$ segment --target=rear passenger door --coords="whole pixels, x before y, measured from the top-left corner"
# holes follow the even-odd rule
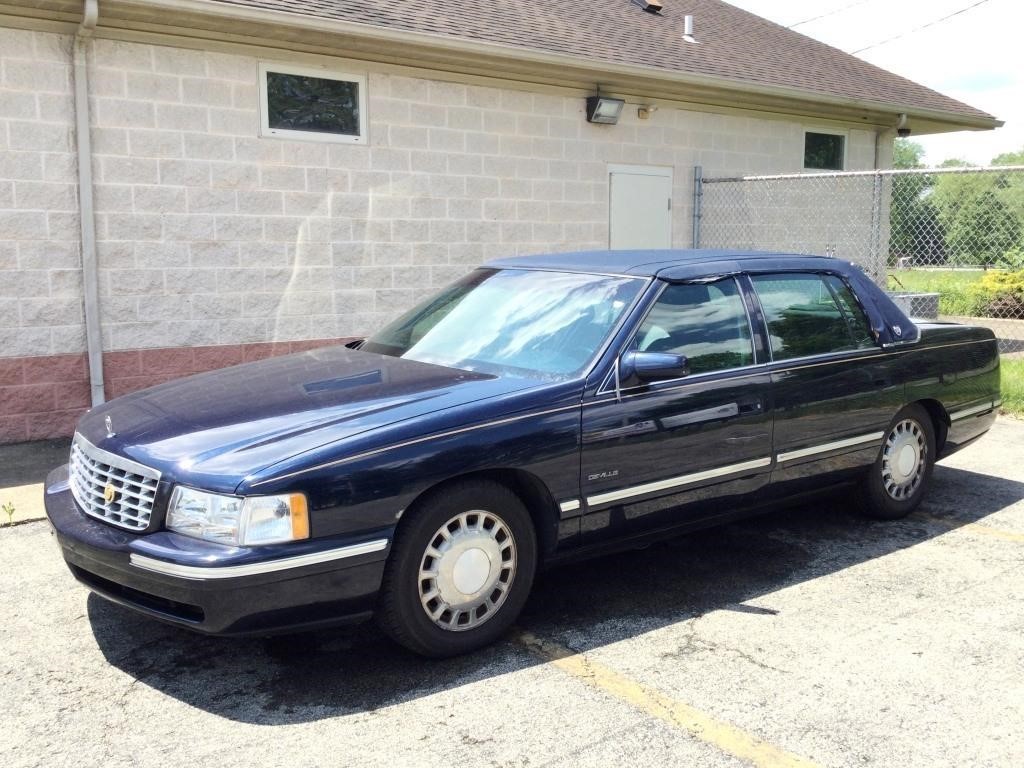
[[[820,484],[824,475],[851,473],[874,461],[881,444],[885,427],[902,402],[902,384],[893,358],[876,345],[865,313],[852,290],[839,275],[824,273],[778,273],[751,275],[751,282],[762,310],[759,322],[767,335],[771,356],[771,388],[774,405],[774,451],[776,464],[773,481],[781,493],[797,492]]]
[[[686,355],[691,373],[678,379],[645,383],[625,377],[616,389],[613,379],[583,408],[581,461],[584,514],[582,525],[584,541],[728,513],[735,506],[728,501],[759,490],[767,481],[771,470],[771,417],[768,399],[769,375],[766,366],[756,366],[755,343],[740,282],[731,276],[706,284],[667,284],[625,349]]]

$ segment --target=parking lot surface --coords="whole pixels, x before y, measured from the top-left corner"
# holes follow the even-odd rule
[[[633,551],[549,571],[541,576],[516,633],[492,648],[451,661],[424,661],[392,645],[370,627],[271,640],[208,639],[161,625],[89,595],[68,574],[43,521],[0,530],[0,702],[0,766],[364,766],[470,765],[576,766],[647,765],[698,766],[1021,766],[1024,752],[1024,422],[1001,419],[987,437],[937,467],[928,501],[909,518],[895,523],[870,522],[852,515],[841,499],[782,511]]]

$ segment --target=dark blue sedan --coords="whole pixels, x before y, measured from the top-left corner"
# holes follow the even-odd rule
[[[372,613],[395,640],[422,654],[444,657],[491,642],[509,628],[524,605],[538,567],[736,518],[837,487],[854,487],[865,513],[889,520],[907,515],[923,498],[935,460],[986,433],[999,405],[997,343],[988,329],[910,321],[856,266],[831,258],[723,251],[578,253],[499,260],[479,268],[365,340],[194,376],[114,400],[87,413],[78,426],[68,463],[47,480],[46,510],[75,578],[103,597],[173,624],[212,634],[266,634],[367,619]]]

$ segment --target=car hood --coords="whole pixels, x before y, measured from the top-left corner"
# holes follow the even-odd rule
[[[451,407],[506,394],[537,384],[530,380],[496,377],[336,346],[260,361],[180,379],[111,401],[90,411],[79,424],[79,432],[94,445],[160,470],[170,479],[199,483],[210,490],[231,491],[248,474],[295,455],[375,429]]]

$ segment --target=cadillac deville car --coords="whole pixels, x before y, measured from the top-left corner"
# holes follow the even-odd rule
[[[175,625],[218,635],[269,634],[374,618],[393,639],[422,655],[443,656],[466,652],[497,639],[518,617],[539,567],[729,520],[829,489],[853,487],[865,512],[883,520],[904,517],[923,500],[935,460],[966,445],[990,429],[1000,404],[997,343],[988,329],[912,321],[855,265],[828,257],[701,250],[578,253],[499,259],[477,269],[366,339],[176,380],[96,407],[80,419],[68,463],[49,474],[45,491],[46,510],[65,560],[78,581],[105,598]]]

